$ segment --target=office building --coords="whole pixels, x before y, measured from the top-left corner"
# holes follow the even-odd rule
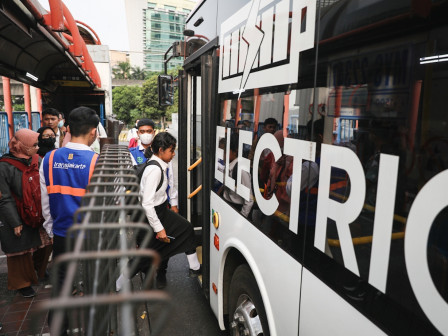
[[[164,68],[164,55],[173,42],[183,40],[183,32],[186,19],[191,10],[196,6],[196,0],[125,0],[125,4],[129,42],[129,58],[131,66],[143,68],[148,71],[162,71]],[[172,68],[183,63],[183,61],[180,57],[169,62],[168,68]]]

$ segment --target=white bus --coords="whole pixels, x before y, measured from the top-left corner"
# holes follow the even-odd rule
[[[188,18],[182,48],[185,58],[183,69],[179,74],[179,175],[188,177],[179,181],[181,213],[189,218],[202,233],[203,263],[203,290],[222,328],[234,335],[448,335],[448,2],[444,0],[207,0],[200,1]]]

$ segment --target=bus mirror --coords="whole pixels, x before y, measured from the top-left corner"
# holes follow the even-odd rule
[[[170,75],[159,75],[158,78],[158,97],[159,105],[162,106],[170,106],[174,104],[174,98],[173,77]]]

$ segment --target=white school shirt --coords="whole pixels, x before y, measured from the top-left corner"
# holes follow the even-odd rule
[[[178,206],[178,192],[175,186],[174,176],[174,172],[172,162],[171,160],[168,164],[168,184],[170,188],[169,188],[168,192],[169,198],[169,202],[172,207],[174,206]],[[136,166],[137,164],[136,160],[132,154],[130,154],[133,166]],[[141,144],[139,139],[139,150],[143,152],[145,151],[145,149]],[[152,155],[151,159],[156,156]],[[165,179],[166,177],[167,176],[165,172]]]
[[[144,170],[140,185],[140,196],[142,201],[142,205],[149,223],[155,232],[159,232],[164,229],[163,225],[157,215],[155,207],[164,203],[167,199],[166,189],[168,184],[168,180],[166,177],[166,170],[169,165],[154,154],[150,159],[157,161],[162,168],[164,176],[163,183],[157,192],[156,190],[158,185],[159,185],[161,177],[161,172],[159,167],[155,165],[150,165]]]

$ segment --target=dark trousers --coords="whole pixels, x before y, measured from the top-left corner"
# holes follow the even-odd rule
[[[65,244],[66,242],[66,238],[60,236],[54,235],[53,240],[53,260],[54,261],[55,261],[58,256],[63,254],[66,252],[66,248]],[[57,296],[62,288],[63,283],[65,278],[66,270],[66,266],[64,262],[63,264],[58,264],[57,267],[56,284],[53,284],[53,288],[57,291],[53,293]],[[53,262],[53,268],[56,268],[55,266]]]
[[[44,279],[46,275],[48,263],[49,258],[52,252],[52,245],[47,245],[37,250],[33,253],[33,257],[34,267],[37,273],[39,279]]]
[[[52,296],[57,297],[62,289],[66,274],[66,264],[64,263],[58,264],[55,268],[55,263],[53,262],[53,267],[55,270],[57,266],[57,274],[53,275],[52,279],[53,283],[53,289]],[[59,255],[65,254],[66,250],[66,238],[61,236],[54,235],[53,240],[53,260],[54,262]],[[67,314],[64,314],[64,319],[61,331],[59,335],[67,335],[66,329],[67,331],[69,324]],[[48,323],[51,328],[51,326],[53,312],[49,310],[48,319]]]
[[[159,268],[161,270],[166,270],[169,258],[180,253],[192,254],[196,252],[196,244],[193,226],[183,217],[169,209],[168,209],[167,202],[163,204],[155,207],[157,215],[162,224],[163,225],[167,235],[176,238],[171,240],[170,243],[164,243],[155,238],[155,233],[147,248],[156,250],[159,254],[162,261]],[[134,275],[141,271],[146,274],[150,268],[152,263],[152,258],[141,258],[137,264],[137,266],[133,274]]]

